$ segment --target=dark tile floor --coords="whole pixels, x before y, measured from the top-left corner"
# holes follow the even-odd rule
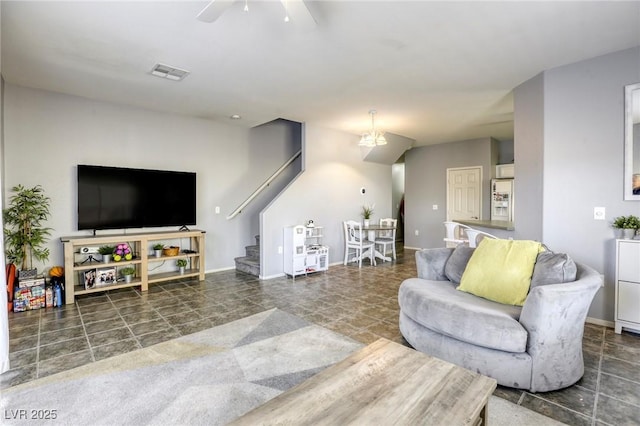
[[[414,251],[400,252],[396,262],[379,263],[377,267],[333,265],[328,272],[293,279],[283,278],[261,281],[252,276],[231,271],[208,274],[205,282],[177,281],[153,286],[145,295],[134,289],[111,291],[77,299],[76,304],[58,308],[9,314],[11,370],[0,376],[0,389],[205,329],[276,307],[366,343],[370,343],[380,337],[406,344],[398,329],[397,289],[404,278],[415,276]],[[572,387],[559,391],[536,394],[500,387],[494,393],[500,397],[571,425],[625,425],[640,424],[640,336],[624,332],[621,336],[602,326],[587,325],[584,340],[586,372],[582,380]]]

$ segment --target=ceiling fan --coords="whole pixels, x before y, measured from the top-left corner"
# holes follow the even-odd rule
[[[298,26],[306,28],[315,28],[316,22],[306,5],[304,0],[280,0],[285,12],[285,22],[292,21]],[[234,3],[241,0],[213,0],[196,16],[200,21],[211,23],[215,21]],[[247,0],[245,0],[245,12],[247,9]]]

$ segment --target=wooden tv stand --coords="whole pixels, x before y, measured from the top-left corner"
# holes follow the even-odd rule
[[[202,282],[205,278],[205,231],[199,230],[185,231],[157,232],[90,236],[82,236],[60,237],[64,247],[65,286],[66,293],[65,298],[65,304],[74,304],[76,295],[87,294],[128,287],[140,286],[142,291],[147,291],[150,284],[181,278],[196,277]],[[95,248],[106,245],[115,246],[121,243],[128,243],[134,254],[133,260],[106,263],[92,260],[85,261],[91,255],[80,250],[85,247]],[[116,283],[89,289],[85,289],[83,278],[83,273],[89,270],[103,268],[116,268],[117,279]],[[157,273],[150,273],[149,266],[153,264],[169,260],[174,261],[178,259],[186,259],[189,263],[189,268],[181,275],[175,266],[176,271]],[[181,251],[175,256],[163,256],[158,258],[154,256],[152,246],[159,243],[163,243],[167,245],[179,245]],[[127,284],[119,275],[119,270],[124,267],[134,267],[136,272],[131,282]],[[188,237],[188,244],[176,243],[170,240],[182,240]],[[184,248],[194,253],[183,253]],[[99,254],[91,253],[99,258]]]

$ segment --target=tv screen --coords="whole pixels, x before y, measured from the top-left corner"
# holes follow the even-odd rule
[[[187,172],[139,169],[85,165],[77,165],[77,184],[78,230],[93,230],[196,225],[196,173]]]

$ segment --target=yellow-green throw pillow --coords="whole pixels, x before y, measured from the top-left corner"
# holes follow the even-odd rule
[[[478,246],[471,257],[463,274],[460,283],[456,289],[504,304],[517,305],[523,305],[529,290],[533,270],[538,252],[543,251],[541,243],[527,240],[483,239]]]

